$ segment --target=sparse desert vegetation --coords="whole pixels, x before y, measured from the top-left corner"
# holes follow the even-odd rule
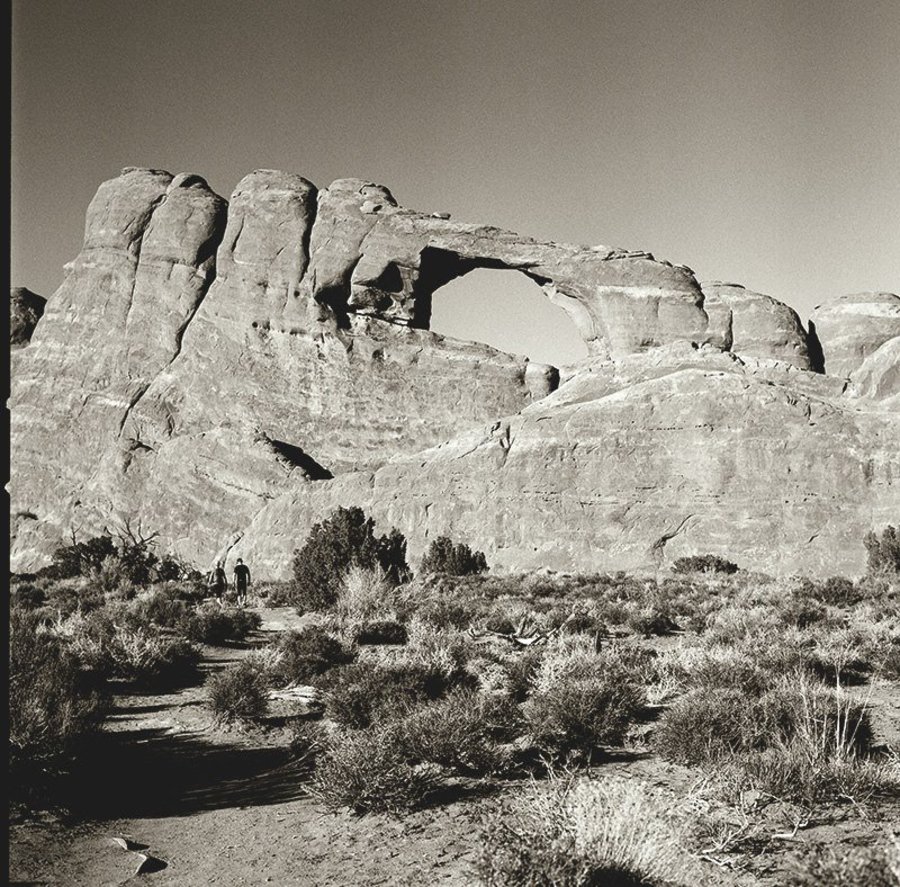
[[[491,574],[482,555],[446,538],[430,548],[429,568],[412,575],[399,532],[378,537],[363,511],[337,511],[298,546],[294,581],[257,588],[253,608],[205,598],[204,586],[173,561],[108,537],[74,542],[40,575],[14,578],[11,590],[11,762],[20,810],[38,803],[29,787],[48,791],[78,764],[86,738],[103,734],[103,720],[128,693],[176,693],[197,686],[207,735],[274,746],[297,763],[292,786],[309,811],[330,811],[335,835],[362,817],[440,817],[447,808],[478,811],[462,882],[495,885],[863,883],[891,883],[897,856],[891,829],[900,808],[896,705],[900,675],[900,593],[892,527],[866,540],[871,572],[861,579],[775,579],[742,571],[726,560],[704,555],[681,559],[669,576]],[[289,601],[292,625],[263,632],[263,621]],[[235,652],[222,666],[200,671],[215,649]]]

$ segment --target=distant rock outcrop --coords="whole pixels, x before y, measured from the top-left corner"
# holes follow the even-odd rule
[[[401,207],[385,186],[344,178],[321,190],[299,175],[260,169],[241,180],[227,204],[199,177],[132,168],[101,186],[88,211],[85,241],[28,345],[14,354],[12,445],[13,567],[35,568],[72,528],[83,535],[139,515],[167,547],[201,566],[229,551],[255,563],[257,575],[281,575],[310,524],[336,504],[360,504],[409,535],[413,555],[436,535],[451,534],[487,552],[498,566],[573,569],[654,568],[674,556],[703,550],[776,572],[859,570],[865,551],[846,543],[896,517],[900,502],[897,414],[892,406],[896,355],[869,325],[853,383],[814,372],[821,342],[827,371],[848,349],[826,331],[811,340],[791,308],[733,284],[699,285],[688,267],[657,261],[647,252],[551,243]],[[516,269],[533,280],[570,315],[592,355],[565,372],[479,344],[448,339],[429,331],[432,294],[441,286],[477,267]]]
[[[10,289],[10,348],[23,347],[29,343],[34,330],[44,311],[46,300],[42,297],[23,287],[15,287]]]
[[[847,378],[860,367],[865,359],[887,341],[900,334],[900,296],[885,292],[869,292],[843,296],[816,307],[811,318],[811,327],[821,345],[825,362],[824,371],[831,375]]]

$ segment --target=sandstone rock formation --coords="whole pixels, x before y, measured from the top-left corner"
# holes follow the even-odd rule
[[[881,401],[885,407],[890,406],[900,411],[900,335],[889,340],[872,352],[850,376],[850,392],[856,396]]]
[[[854,370],[860,367],[864,360],[888,340],[900,334],[900,296],[885,292],[868,292],[848,295],[819,306],[814,311],[811,320],[811,328],[815,333],[825,356],[825,372],[832,375],[848,378]]]
[[[23,287],[15,287],[10,289],[10,348],[22,347],[28,344],[30,340],[35,327],[43,314],[46,300],[40,296]]]
[[[744,356],[777,359],[806,370],[821,369],[814,365],[810,355],[807,334],[798,315],[788,306],[768,296],[756,293],[734,283],[711,282],[701,285],[705,297],[704,308],[710,318],[710,325],[719,328],[719,337],[725,348]]]
[[[865,555],[858,541],[864,532],[896,518],[900,496],[894,400],[896,353],[866,325],[868,361],[851,383],[815,372],[818,341],[839,362],[845,345],[827,335],[811,341],[791,308],[733,284],[698,284],[691,270],[638,251],[550,243],[401,207],[385,186],[344,178],[321,190],[295,174],[260,169],[241,180],[227,205],[200,177],[128,168],[100,188],[88,211],[84,244],[26,348],[15,352],[12,394],[12,563],[17,570],[37,567],[72,528],[84,535],[136,516],[161,534],[161,544],[204,568],[216,555],[244,556],[260,575],[281,576],[310,524],[338,504],[358,504],[409,535],[414,556],[433,537],[446,532],[485,550],[497,566],[567,569],[654,568],[683,553],[711,551],[769,571],[858,572]],[[592,355],[565,373],[486,346],[440,337],[429,330],[432,293],[450,280],[478,267],[519,269],[568,312]]]
[[[419,556],[430,539],[446,534],[485,549],[490,564],[511,568],[653,569],[680,556],[708,551],[734,557],[740,564],[773,573],[858,574],[863,558],[861,540],[867,529],[897,520],[897,415],[853,410],[793,386],[790,373],[752,366],[708,348],[689,354],[672,345],[667,360],[650,368],[644,356],[619,369],[615,377],[585,373],[526,410],[412,457],[397,458],[373,473],[345,475],[318,487],[286,493],[258,514],[232,553],[264,563],[270,573],[287,573],[292,542],[337,505],[362,505],[384,527],[396,525],[408,532],[411,554]]]

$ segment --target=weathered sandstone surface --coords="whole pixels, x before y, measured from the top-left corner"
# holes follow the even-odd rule
[[[16,287],[10,289],[10,348],[22,347],[28,344],[35,327],[44,310],[46,300],[24,287]]]
[[[84,245],[33,332],[30,344],[12,355],[12,568],[34,569],[72,528],[84,535],[135,517],[161,535],[161,544],[204,568],[215,556],[244,556],[260,575],[281,576],[310,525],[337,505],[359,505],[408,534],[413,557],[436,535],[448,533],[484,550],[499,567],[573,569],[656,568],[685,553],[714,551],[767,571],[859,572],[863,563],[862,535],[900,513],[896,349],[869,319],[842,328],[821,308],[816,338],[810,338],[790,307],[734,284],[699,284],[688,267],[658,261],[646,252],[551,243],[401,207],[385,186],[344,178],[321,190],[295,174],[261,169],[242,179],[227,204],[199,177],[131,168],[101,186],[88,211]],[[428,330],[434,290],[477,267],[516,269],[533,280],[572,317],[592,356],[564,372],[483,345],[440,337]],[[836,378],[829,373],[851,353],[860,359]]]

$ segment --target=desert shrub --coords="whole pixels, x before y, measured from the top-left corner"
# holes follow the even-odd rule
[[[692,688],[718,689],[741,688],[745,693],[759,695],[771,682],[770,676],[755,659],[737,650],[717,646],[710,649],[696,651],[692,661],[686,665],[685,683]]]
[[[137,588],[124,568],[121,560],[116,556],[112,556],[105,559],[99,567],[90,571],[88,579],[92,589],[103,595],[105,599],[129,600],[135,597]]]
[[[185,638],[167,634],[155,626],[141,622],[125,606],[118,608],[106,608],[86,614],[76,612],[53,626],[54,633],[65,640],[68,646],[84,667],[106,677],[124,680],[146,687],[167,687],[184,683],[196,676],[196,667],[200,657],[196,648]]]
[[[582,606],[569,611],[561,623],[562,632],[573,634],[604,634],[607,630],[605,621],[598,615],[597,608]]]
[[[627,619],[627,624],[632,630],[646,638],[667,635],[679,629],[668,607],[650,606],[633,612]]]
[[[782,625],[803,629],[827,619],[827,611],[824,605],[817,600],[813,600],[795,595],[791,595],[778,605],[778,616]]]
[[[801,672],[780,679],[758,702],[759,720],[765,725],[769,742],[798,740],[809,747],[811,755],[815,749],[827,754],[858,755],[867,753],[872,737],[868,707],[852,700],[842,691],[810,678]]]
[[[866,707],[852,702],[839,690],[825,686],[802,671],[781,678],[758,698],[733,689],[706,689],[692,691],[680,699],[664,714],[653,737],[653,746],[662,757],[685,764],[715,765],[714,773],[727,783],[726,773],[734,784],[749,785],[787,800],[809,803],[836,799],[842,795],[860,798],[881,790],[890,780],[888,768],[869,758],[871,732]]]
[[[688,765],[705,764],[725,758],[750,747],[755,743],[758,730],[745,693],[737,689],[713,687],[690,691],[674,703],[663,715],[653,735],[652,743],[656,752],[665,759]]]
[[[252,588],[254,594],[260,602],[272,607],[291,606],[295,601],[293,580],[286,581],[254,581]]]
[[[105,700],[61,639],[39,630],[40,622],[34,614],[14,607],[10,612],[9,635],[9,710],[10,775],[16,790],[35,787],[34,780],[39,773],[56,768],[78,740],[96,729],[105,711]]]
[[[165,628],[176,628],[188,615],[188,603],[180,598],[174,589],[166,587],[155,587],[138,594],[130,605],[130,609],[137,619],[146,624],[151,624]]]
[[[46,578],[57,579],[92,576],[107,592],[121,586],[145,586],[156,580],[165,581],[181,578],[191,572],[187,567],[172,555],[165,555],[162,559],[152,550],[156,534],[144,535],[138,526],[135,531],[127,521],[115,540],[108,532],[78,543],[74,537],[71,544],[61,546],[53,553],[51,565],[37,574]]]
[[[428,574],[437,574],[441,573],[457,576],[471,575],[486,572],[488,567],[484,553],[479,551],[474,551],[467,545],[463,543],[455,543],[448,537],[439,537],[431,542],[421,561],[421,572]]]
[[[449,688],[444,674],[420,665],[399,664],[388,667],[365,664],[355,664],[334,671],[318,684],[325,690],[325,699],[329,716],[338,723],[353,729],[367,728],[375,723],[398,719],[419,703],[438,698]]]
[[[253,631],[259,628],[261,621],[259,614],[241,607],[226,607],[216,603],[210,603],[201,606],[192,612],[188,612],[175,624],[179,631],[191,641],[213,645],[220,645],[227,641],[242,641]]]
[[[414,617],[407,625],[408,636],[406,645],[391,655],[397,664],[409,665],[440,674],[448,686],[467,682],[468,678],[466,668],[467,662],[477,651],[471,635],[455,629],[439,629]]]
[[[414,709],[395,725],[405,755],[414,763],[431,763],[469,774],[484,774],[498,771],[506,762],[496,743],[495,732],[501,732],[508,723],[509,713],[478,694],[468,690],[456,690],[442,698]],[[501,715],[496,721],[493,715]]]
[[[539,667],[543,656],[543,649],[532,647],[515,653],[504,661],[504,666],[510,685],[510,692],[513,699],[518,702],[524,702],[530,694]]]
[[[402,623],[395,620],[381,620],[365,622],[355,627],[351,635],[353,642],[359,645],[400,645],[407,642],[408,634],[406,626]]]
[[[93,570],[99,569],[105,559],[116,556],[116,549],[114,541],[110,535],[103,535],[80,542],[73,540],[71,544],[58,547],[53,553],[50,566],[40,571],[39,575],[54,579],[62,579],[88,575]]]
[[[736,573],[739,569],[736,564],[716,555],[707,554],[705,555],[697,555],[678,558],[673,565],[673,570],[676,574],[695,573],[718,573],[730,575]]]
[[[268,684],[264,673],[252,664],[245,661],[210,676],[207,682],[207,690],[210,707],[216,718],[222,722],[258,720],[265,716],[268,708]]]
[[[893,526],[886,526],[880,535],[873,532],[868,533],[864,539],[868,561],[868,575],[873,576],[887,575],[892,576],[900,575],[900,529]]]
[[[831,803],[849,799],[859,802],[866,802],[874,795],[896,795],[900,788],[896,766],[869,758],[836,754],[819,749],[811,749],[799,738],[788,742],[740,755],[730,766],[738,768],[744,786],[750,786],[787,801],[810,805],[826,802]]]
[[[10,586],[10,606],[13,608],[19,608],[29,610],[37,609],[44,605],[46,601],[46,594],[43,589],[29,582],[24,582]]]
[[[273,681],[282,685],[307,683],[313,678],[337,666],[351,662],[353,658],[352,652],[339,640],[320,627],[311,626],[299,631],[286,632],[277,643],[279,660],[271,675]]]
[[[644,700],[643,692],[615,650],[605,654],[595,654],[591,651],[564,649],[560,651],[549,650],[544,656],[535,674],[532,695],[526,703],[523,712],[536,744],[551,755],[572,751],[588,756],[595,747],[620,743]]]
[[[358,814],[373,812],[401,813],[419,806],[438,785],[438,778],[433,768],[426,765],[414,766],[409,763],[401,741],[391,727],[378,730],[356,731],[331,737],[318,757],[309,793],[329,810],[347,808]]]
[[[288,727],[289,740],[288,747],[292,758],[296,760],[302,760],[309,764],[314,765],[317,756],[322,751],[327,739],[328,732],[321,720],[293,720]]]
[[[510,809],[501,810],[487,825],[476,869],[480,882],[488,887],[582,887],[586,885],[609,885],[613,887],[637,887],[654,884],[685,885],[699,883],[699,872],[685,849],[688,840],[686,827],[677,819],[678,806],[676,800],[636,779],[614,777],[602,780],[577,783],[553,783],[548,787],[534,787]]]
[[[472,607],[450,597],[435,596],[428,599],[414,609],[415,617],[422,622],[438,628],[464,629],[470,625],[474,616],[474,611]],[[408,615],[412,615],[411,611]]]
[[[194,578],[196,580],[202,578],[200,573],[193,570],[178,558],[171,554],[167,554],[160,558],[156,566],[156,579],[161,582],[171,582],[181,580],[187,578]]]
[[[184,638],[169,636],[144,628],[130,629],[124,626],[116,626],[107,653],[110,675],[145,687],[169,687],[188,683],[195,675],[200,656],[196,648]]]
[[[347,569],[355,565],[369,570],[380,568],[391,583],[398,584],[408,576],[409,570],[406,560],[406,540],[398,530],[394,529],[386,535],[377,537],[374,532],[374,520],[367,517],[360,508],[339,508],[324,521],[314,525],[303,547],[295,552],[293,563],[294,584],[293,595],[300,610],[320,610],[332,606],[338,597],[342,580]]]
[[[103,607],[106,602],[102,593],[84,579],[78,578],[51,580],[44,586],[46,610],[54,613],[60,618],[64,618],[76,612],[87,613]]]
[[[818,600],[825,604],[832,606],[851,606],[859,602],[863,596],[862,590],[851,580],[845,577],[833,576],[818,584],[813,584],[812,595]]]

